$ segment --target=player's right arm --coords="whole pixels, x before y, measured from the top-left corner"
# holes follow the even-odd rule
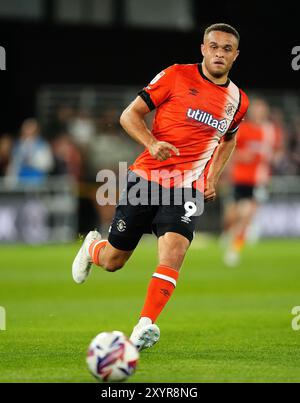
[[[140,92],[138,97],[125,109],[120,118],[120,123],[129,136],[147,148],[152,157],[162,162],[172,156],[172,152],[179,156],[179,150],[173,145],[167,142],[157,140],[153,135],[147,126],[145,120],[145,115],[165,101],[170,97],[174,78],[175,71],[176,67],[173,65],[157,75],[144,90]]]
[[[167,142],[159,141],[153,136],[150,130],[147,126],[145,120],[145,115],[149,113],[149,109],[147,105],[139,95],[129,106],[125,109],[120,118],[120,123],[129,136],[131,136],[134,140],[143,145],[148,149],[150,154],[156,159],[160,161],[163,161],[171,157],[172,150],[176,155],[179,155],[179,152],[177,148],[171,144]]]

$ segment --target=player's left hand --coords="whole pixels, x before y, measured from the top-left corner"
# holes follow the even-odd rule
[[[204,190],[204,201],[207,202],[211,202],[215,200],[216,196],[215,184],[213,182],[209,181],[207,181],[206,186]]]

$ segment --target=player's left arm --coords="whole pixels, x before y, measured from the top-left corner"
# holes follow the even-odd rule
[[[235,148],[236,144],[236,134],[243,119],[247,111],[249,105],[249,101],[247,96],[244,92],[240,90],[240,102],[235,115],[233,119],[232,123],[228,130],[223,137],[214,154],[209,168],[206,180],[206,186],[204,192],[204,199],[206,202],[213,201],[216,197],[216,188],[219,178]]]
[[[236,144],[236,136],[231,136],[225,137],[223,141],[219,144],[215,152],[211,163],[209,169],[206,180],[206,184],[204,192],[204,200],[207,202],[213,201],[216,197],[216,187],[221,174],[223,171],[227,163],[235,148]]]

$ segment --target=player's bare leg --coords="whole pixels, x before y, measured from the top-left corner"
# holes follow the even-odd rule
[[[190,243],[188,239],[181,235],[176,233],[168,232],[162,236],[158,239],[158,243],[159,265],[165,265],[171,267],[178,272],[180,271],[185,255],[189,247]]]
[[[163,236],[159,237],[158,244],[159,264],[152,278],[148,287],[146,299],[141,313],[139,322],[135,327],[131,335],[130,339],[137,347],[140,350],[151,347],[159,340],[160,334],[159,328],[154,323],[170,298],[176,286],[179,273],[181,267],[186,253],[190,244],[189,240],[179,234],[171,232],[167,232]]]
[[[239,262],[241,252],[246,242],[247,231],[257,209],[257,204],[254,200],[248,199],[243,199],[236,203],[236,208],[237,216],[235,221],[230,229],[231,241],[225,254],[224,258],[224,262],[229,266],[236,266]]]
[[[91,231],[86,237],[82,245],[73,262],[72,271],[73,278],[76,283],[83,283],[88,276],[93,263],[98,266],[100,266],[107,271],[113,272],[122,268],[134,251],[123,251],[115,248],[106,240],[102,240],[99,232],[95,231]]]
[[[225,232],[229,230],[236,221],[237,213],[236,209],[237,207],[236,202],[230,202],[226,204],[224,213],[223,224],[223,229]]]
[[[106,244],[99,250],[98,255],[94,254],[93,258],[93,262],[97,265],[101,267],[105,270],[110,272],[114,272],[121,269],[125,264],[132,254],[134,250],[129,251],[125,251],[118,249],[111,245],[109,241],[106,241]]]
[[[232,239],[232,229],[235,225],[237,221],[238,217],[237,212],[237,203],[234,201],[228,203],[224,206],[224,210],[222,226],[222,233],[220,237],[220,245],[223,249],[228,248],[228,247]]]

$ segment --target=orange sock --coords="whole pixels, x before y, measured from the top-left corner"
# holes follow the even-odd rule
[[[89,253],[92,259],[92,262],[98,266],[100,266],[99,259],[101,249],[107,244],[107,240],[102,240],[98,241],[93,241],[89,247]]]
[[[245,238],[244,233],[242,234],[240,234],[234,239],[233,244],[233,248],[236,252],[240,252],[244,246],[245,244]]]
[[[148,287],[146,299],[140,317],[147,317],[151,319],[153,324],[169,300],[176,286],[176,284],[179,274],[178,272],[170,267],[162,265],[159,265],[153,275]]]

